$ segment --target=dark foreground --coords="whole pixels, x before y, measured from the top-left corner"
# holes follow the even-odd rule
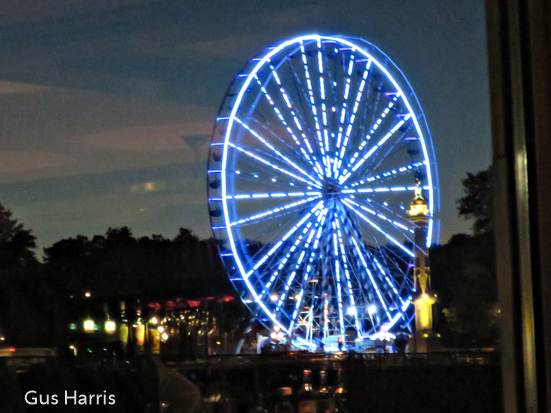
[[[178,386],[167,385],[166,371],[151,357],[135,357],[131,359],[95,358],[66,359],[55,357],[39,360],[0,360],[0,412],[106,412],[153,413],[188,412],[194,396],[200,403],[195,412],[250,413],[261,404],[265,411],[272,413],[281,400],[277,389],[288,386],[294,390],[288,400],[298,413],[300,403],[306,396],[301,391],[304,369],[312,372],[310,379],[314,395],[321,389],[320,371],[327,371],[327,387],[332,391],[339,386],[338,370],[341,369],[342,383],[346,391],[346,406],[349,413],[394,412],[496,413],[502,411],[500,370],[497,354],[468,352],[430,355],[408,355],[386,354],[337,356],[331,357],[293,354],[235,357],[219,357],[197,362],[186,362],[175,359],[163,360],[170,373],[181,373],[169,377],[168,382],[178,382]],[[33,405],[25,402],[25,393],[28,399]]]

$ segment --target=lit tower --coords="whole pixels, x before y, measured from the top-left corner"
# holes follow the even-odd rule
[[[415,198],[411,201],[408,213],[409,217],[408,220],[415,225],[414,245],[415,253],[414,282],[416,293],[417,294],[413,302],[415,306],[415,317],[416,329],[415,346],[417,352],[424,352],[428,351],[434,338],[433,327],[432,306],[436,301],[435,295],[430,292],[430,276],[429,253],[426,243],[427,228],[430,214],[427,202],[423,197],[421,184],[418,179],[416,183]]]

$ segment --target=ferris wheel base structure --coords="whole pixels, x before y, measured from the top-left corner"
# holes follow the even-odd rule
[[[358,343],[409,328],[415,312],[413,303],[418,297],[414,270],[420,255],[428,255],[428,247],[438,239],[439,194],[436,162],[429,129],[417,98],[403,74],[385,54],[369,42],[355,38],[314,34],[295,38],[267,48],[248,62],[230,86],[219,110],[211,140],[207,176],[209,212],[213,231],[229,277],[245,303],[262,324],[284,339],[306,348],[330,347],[336,336]],[[421,224],[410,217],[413,195],[426,199],[426,222]]]

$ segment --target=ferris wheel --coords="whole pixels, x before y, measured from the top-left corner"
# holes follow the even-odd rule
[[[265,326],[278,331],[305,345],[312,346],[331,337],[351,334],[360,339],[409,323],[413,317],[412,300],[414,289],[412,272],[416,248],[425,251],[438,236],[438,214],[439,200],[436,164],[429,129],[418,101],[406,78],[390,59],[371,43],[360,39],[336,36],[309,35],[295,38],[267,48],[251,60],[236,77],[227,92],[219,111],[210,146],[208,173],[209,208],[213,232],[230,278],[242,299]],[[416,238],[416,223],[408,221],[406,211],[415,193],[421,192],[427,201],[431,217],[421,239]]]

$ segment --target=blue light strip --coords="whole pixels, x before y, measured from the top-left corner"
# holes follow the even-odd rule
[[[321,49],[321,40],[319,37],[317,42],[318,50],[318,69],[320,74],[323,74],[323,59]]]
[[[348,199],[343,199],[343,203],[347,205],[351,209],[365,221],[369,224],[376,229],[396,245],[412,257],[415,257],[415,254],[400,243],[390,235],[388,234],[352,206],[353,205],[359,206],[358,204]]]
[[[297,248],[300,244],[304,238],[305,233],[307,232],[312,224],[310,221],[307,226],[303,229],[302,233],[295,241],[279,265],[278,268],[272,275],[265,287],[267,291],[268,290],[280,272],[285,266],[292,254]],[[296,270],[301,264],[296,264],[295,269],[288,278],[284,288],[285,291],[280,295],[279,300],[276,306],[276,313],[280,310],[281,306],[287,295],[287,293],[292,282],[296,275]],[[264,290],[260,296],[261,298],[264,293]]]
[[[381,179],[398,176],[426,164],[426,161],[419,161],[421,162],[416,162],[402,167],[380,173],[374,177],[364,178],[365,180],[361,180],[349,185],[351,187],[353,187],[378,180]]]
[[[322,136],[319,123],[314,96],[311,79],[308,66],[304,45],[302,40],[299,40],[302,60],[303,61],[305,76],[306,77],[310,103],[311,108],[317,133],[319,146],[320,147],[321,155],[325,157],[325,152],[322,140]]]
[[[253,269],[248,272],[244,273],[244,280],[247,281],[251,274],[256,270],[274,253],[281,247],[286,240],[308,220],[318,209],[322,207],[323,202],[319,202],[315,207],[311,209],[309,213],[304,217],[290,230],[267,252],[253,267]],[[256,292],[252,295],[255,297],[255,302],[259,298]]]
[[[380,290],[373,276],[357,243],[354,237],[349,238],[352,240],[357,253],[369,278],[372,285],[375,290],[380,302],[386,313],[389,321],[391,318],[388,308]]]
[[[395,285],[390,278],[379,262],[376,257],[372,257],[372,258],[376,265],[379,270],[384,277],[387,282],[403,306],[404,302],[404,301],[400,295]]]
[[[370,58],[366,65],[362,76],[362,80],[359,87],[354,104],[353,110],[349,120],[342,148],[339,154],[339,158],[335,178],[338,178],[340,170],[346,149],[348,145],[351,133],[359,106],[360,101],[361,101],[369,72],[372,62]],[[350,81],[348,77],[345,92],[345,100],[349,99],[348,98],[348,93]],[[343,120],[343,117],[341,117],[341,124]],[[339,140],[340,138],[340,132],[339,133]]]
[[[314,168],[316,170],[315,166],[312,160],[308,154],[302,146],[299,140],[292,129],[285,120],[281,112],[276,106],[272,98],[262,84],[255,73],[254,78],[260,87],[261,91],[268,101],[272,107],[278,118],[287,131],[299,148],[301,152],[306,159]],[[293,106],[288,96],[283,88],[280,88],[280,92],[281,92],[289,108]],[[303,138],[309,149],[310,153],[313,153],[310,145],[304,134],[302,134]],[[302,130],[295,115],[293,111],[291,112],[295,122],[299,128],[299,130]],[[275,74],[275,71],[270,64],[270,67]],[[237,118],[235,119],[241,123],[241,121]]]
[[[405,118],[396,124],[376,145],[361,158],[361,160],[352,167],[352,171],[342,177],[339,181],[341,185],[351,176],[352,172],[355,172],[370,156],[390,138],[405,122],[411,118],[411,114],[408,114]]]
[[[309,185],[312,185],[316,187],[321,189],[323,186],[318,183],[309,181],[290,172],[271,163],[264,159],[259,156],[252,153],[228,141],[228,145],[240,151],[241,152],[246,154],[250,157],[255,159],[277,170],[303,182]]]
[[[378,127],[394,105],[394,104],[398,97],[397,94],[392,101],[388,105],[379,118],[374,124],[370,131],[362,141],[356,152],[353,155],[346,168],[343,172],[343,176],[347,173],[349,169],[354,163],[362,150],[367,144],[371,138],[371,136]],[[357,100],[355,105],[355,109],[359,105],[359,101]]]
[[[344,335],[344,319],[343,314],[342,295],[341,288],[340,271],[340,267],[339,260],[335,258],[334,262],[336,279],[337,281],[337,291],[338,305],[340,325],[340,333]]]
[[[341,260],[343,264],[346,280],[350,302],[351,307],[354,308],[354,315],[356,327],[359,333],[361,329],[356,310],[356,305],[354,295],[352,289],[352,287],[350,275],[343,241],[340,226],[337,220],[337,227],[339,243],[341,256]],[[340,218],[342,221],[343,219],[341,216]]]
[[[323,127],[324,143],[321,142],[321,135],[319,130],[318,133],[318,137],[321,148],[323,150],[329,151],[328,144],[328,134],[327,130],[328,120],[325,101],[326,97],[325,84],[325,79],[323,76],[323,69],[321,49],[322,45],[320,39],[318,39],[318,63],[320,75],[319,80],[320,88],[321,106]],[[326,155],[322,150],[322,156],[324,157],[325,163],[329,166],[326,170],[327,175],[331,178],[331,171],[330,164],[328,163],[330,159]]]
[[[385,192],[395,192],[410,191],[414,191],[418,188],[415,186],[410,186],[408,187],[386,187],[366,188],[350,189],[352,188],[342,190],[341,193],[345,194],[362,193]],[[421,188],[424,189],[429,189],[428,185]]]
[[[394,226],[406,231],[413,233],[415,231],[411,228],[409,228],[402,224],[387,217],[383,214],[381,212],[377,212],[371,209],[353,202],[354,201],[349,201],[351,202],[355,205],[377,217],[390,223]],[[408,240],[412,241],[407,234],[401,234],[408,238]]]
[[[296,202],[292,203],[282,206],[260,213],[232,222],[229,226],[234,226],[239,225],[253,221],[259,219],[264,218],[270,215],[275,214],[279,212],[285,211],[290,209],[318,199],[321,197],[319,196],[315,196]]]
[[[311,264],[314,260],[315,254],[319,244],[318,242],[321,235],[321,230],[325,221],[326,213],[328,212],[327,208],[324,208],[319,214],[314,227],[311,231],[306,241],[305,246],[294,270],[298,269],[302,261],[316,231],[316,228],[318,228],[316,240],[309,259],[303,279],[300,293],[295,305],[295,309],[291,318],[290,329],[292,332],[292,327],[296,319],[303,295],[304,291],[304,285],[306,285],[309,279],[309,274],[312,268]],[[287,281],[286,285],[290,285],[290,281]],[[278,269],[279,270],[283,269],[282,268],[281,264]],[[273,275],[270,281],[273,281]],[[269,288],[268,284],[265,288]]]
[[[279,151],[264,138],[251,128],[240,120],[239,118],[234,119],[239,123],[248,131],[266,146],[279,156],[286,162],[293,167],[299,171],[308,178],[314,182],[316,182],[321,185],[321,184],[318,180],[311,176],[305,171],[284,155]]]
[[[296,319],[302,300],[305,287],[309,281],[311,271],[313,267],[313,262],[316,256],[316,252],[319,246],[319,241],[321,237],[322,232],[326,217],[329,210],[324,207],[316,223],[317,231],[316,236],[308,262],[302,283],[302,287],[300,293],[299,298],[296,303],[294,311],[292,315],[291,326],[293,325]],[[312,236],[311,234],[307,241],[307,246],[311,242]],[[309,329],[311,329],[312,320],[310,320],[310,324]]]
[[[285,266],[289,259],[291,255],[297,248],[304,238],[305,233],[310,229],[311,223],[308,224],[301,234],[297,239],[291,247],[288,252],[279,263],[277,270],[273,274],[265,285],[263,290],[259,297],[262,298],[263,296],[269,289],[275,280],[277,276]],[[315,214],[318,215],[318,223],[319,221],[319,210]],[[315,228],[311,230],[311,233],[315,232]],[[282,301],[283,299],[279,300]]]
[[[347,73],[349,77],[350,76],[351,76],[353,68],[354,62],[354,54],[351,54],[349,64]],[[355,48],[352,50],[355,51]]]
[[[383,326],[386,330],[390,330],[398,320],[407,309],[411,303],[411,301],[407,300],[402,307],[402,311],[395,314],[389,322]]]

